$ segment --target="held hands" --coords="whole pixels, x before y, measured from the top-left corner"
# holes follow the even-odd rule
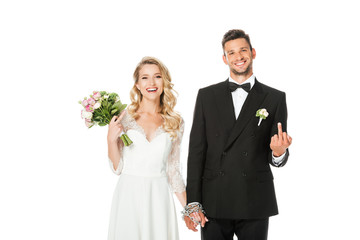
[[[121,123],[122,118],[124,117],[125,111],[123,111],[120,116],[114,116],[111,120],[109,124],[107,139],[108,139],[108,142],[117,142],[121,133],[123,130],[124,129]]]
[[[201,224],[202,227],[204,227],[206,222],[208,222],[208,220],[205,216],[204,214],[205,212],[201,204],[197,202],[193,202],[186,205],[185,206],[183,211],[182,212],[184,221],[185,221],[187,228],[195,232],[199,231],[196,229],[199,224]]]
[[[203,227],[204,227],[206,222],[208,222],[208,220],[205,215],[201,212],[195,212],[191,214],[190,213],[191,218],[187,216],[184,216],[184,220],[186,224],[187,228],[195,232],[199,231],[197,229],[198,224],[200,224],[202,228]]]
[[[275,134],[271,139],[270,147],[272,150],[275,157],[278,157],[285,153],[286,149],[290,146],[292,142],[292,138],[285,132],[282,131],[282,126],[280,122],[278,124],[278,134]]]

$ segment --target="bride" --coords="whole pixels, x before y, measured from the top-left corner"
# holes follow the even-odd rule
[[[136,68],[134,74],[134,85],[130,93],[132,103],[119,117],[115,116],[110,122],[107,137],[109,162],[113,171],[120,176],[114,193],[111,210],[108,240],[141,240],[179,240],[176,216],[176,212],[171,191],[175,193],[182,206],[186,206],[186,196],[185,187],[179,169],[179,163],[180,145],[184,129],[184,122],[180,115],[173,110],[176,103],[176,99],[173,93],[171,79],[168,69],[158,59],[151,57],[144,57]],[[134,144],[125,147],[119,137],[124,130]]]

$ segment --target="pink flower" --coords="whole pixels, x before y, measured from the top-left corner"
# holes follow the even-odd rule
[[[96,101],[94,100],[96,99],[90,98],[87,100],[88,104],[93,105],[91,106],[95,105]]]
[[[101,98],[101,94],[98,92],[94,91],[93,93],[93,97],[95,100],[99,100]]]
[[[81,104],[82,104],[83,107],[86,107],[88,105],[88,101],[86,100],[87,99],[83,100]]]
[[[93,107],[89,105],[86,106],[86,111],[89,112],[94,112]]]

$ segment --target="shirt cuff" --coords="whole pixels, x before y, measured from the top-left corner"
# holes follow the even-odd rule
[[[276,158],[272,152],[272,161],[274,164],[274,165],[278,166],[283,162],[286,152],[285,150],[285,153],[278,157],[277,156]]]

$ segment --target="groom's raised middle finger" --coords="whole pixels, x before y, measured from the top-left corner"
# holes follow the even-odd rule
[[[278,135],[281,140],[283,136],[282,125],[279,121],[278,126]]]

